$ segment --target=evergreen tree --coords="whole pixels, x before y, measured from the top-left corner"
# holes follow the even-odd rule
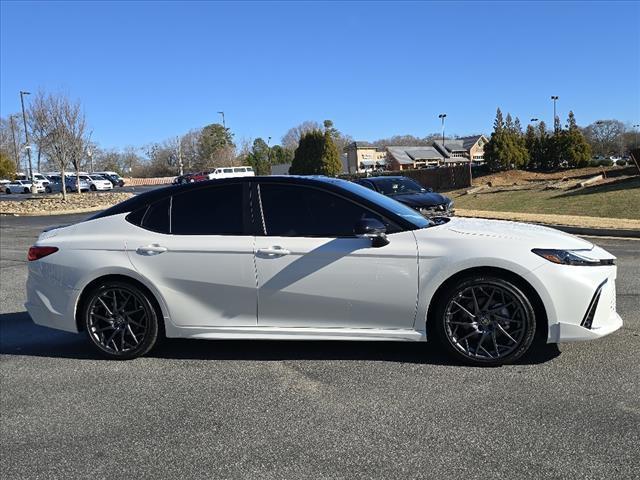
[[[530,168],[536,168],[538,162],[539,140],[535,128],[530,124],[526,127],[525,140],[525,145],[529,155],[529,159],[527,165]]]
[[[300,138],[298,146],[295,151],[289,173],[293,175],[315,175],[320,174],[320,167],[323,158],[325,138],[323,133],[319,130],[311,130],[304,133]]]
[[[336,145],[333,137],[335,130],[331,121],[328,120],[324,122],[325,129],[324,133],[319,130],[312,130],[305,133],[300,139],[298,148],[295,151],[293,161],[288,173],[298,175],[319,175],[334,176],[338,174],[342,171],[342,164],[340,160],[340,154]]]
[[[342,164],[340,160],[340,154],[333,139],[332,133],[330,128],[326,128],[324,135],[324,140],[323,151],[320,170],[320,175],[333,176],[338,175],[342,170]],[[325,128],[327,124],[325,121]]]
[[[587,166],[591,157],[591,148],[581,131],[576,122],[574,114],[570,110],[567,122],[567,129],[562,132],[563,141],[562,142],[562,159],[567,162],[569,167],[576,168]]]
[[[507,114],[506,120],[502,121],[502,113],[498,108],[494,125],[494,130],[489,141],[484,148],[486,162],[491,170],[499,170],[524,167],[529,159],[529,154],[526,148],[525,141],[520,131],[516,130],[516,125],[513,121],[511,115]]]
[[[253,143],[251,152],[247,156],[247,163],[253,167],[257,175],[269,175],[271,172],[271,165],[269,159],[270,150],[268,144],[261,138],[256,138]]]

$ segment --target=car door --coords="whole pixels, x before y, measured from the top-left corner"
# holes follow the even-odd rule
[[[414,234],[410,231],[403,231],[374,212],[334,193],[313,187],[265,182],[258,186],[262,215],[263,235],[256,237],[256,267],[258,283],[258,325],[263,326],[335,328],[383,328],[406,329],[413,327],[416,312],[418,277],[417,246]],[[358,220],[375,217],[388,225],[390,244],[380,248],[373,248],[369,239],[355,237],[353,228]]]
[[[195,186],[154,203],[144,212],[133,212],[131,221],[140,225],[133,237],[127,239],[127,250],[132,263],[139,272],[154,283],[165,299],[173,323],[181,327],[252,326],[257,325],[256,302],[257,297],[254,258],[254,238],[247,228],[248,188],[241,183],[226,185],[201,187]]]

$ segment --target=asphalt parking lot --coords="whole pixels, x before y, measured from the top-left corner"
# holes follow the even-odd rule
[[[23,308],[27,249],[43,226],[74,221],[84,216],[59,217],[0,217],[0,405],[1,459],[0,478],[203,478],[278,479],[466,478],[631,479],[640,471],[640,309],[640,240],[590,239],[618,256],[617,308],[625,321],[623,329],[600,341],[549,347],[517,365],[490,369],[457,366],[421,344],[383,343],[204,341],[169,340],[147,357],[125,363],[96,359],[83,337],[34,326]]]

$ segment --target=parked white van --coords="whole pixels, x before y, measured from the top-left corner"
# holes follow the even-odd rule
[[[209,173],[209,179],[218,179],[223,178],[242,177],[255,176],[255,172],[251,166],[243,166],[239,167],[226,167],[216,168],[213,172]]]

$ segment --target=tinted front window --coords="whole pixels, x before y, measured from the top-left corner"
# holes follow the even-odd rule
[[[173,197],[171,216],[171,233],[181,235],[243,235],[243,184],[237,184],[228,185],[195,189],[178,194]]]
[[[336,179],[332,179],[330,182],[347,190],[376,204],[380,207],[393,213],[401,217],[405,220],[409,222],[417,228],[424,228],[433,225],[433,222],[427,219],[417,212],[409,207],[380,193],[373,191],[355,183]]]
[[[325,191],[309,187],[289,185],[263,184],[260,188],[266,230],[266,234],[270,236],[329,237],[346,237],[354,235],[354,228],[357,222],[365,218],[374,218],[386,224],[391,232],[395,229],[388,222],[375,213],[350,201]]]

